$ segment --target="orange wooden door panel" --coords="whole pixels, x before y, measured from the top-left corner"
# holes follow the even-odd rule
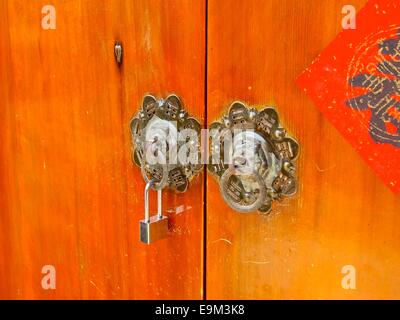
[[[203,266],[202,262],[203,216],[203,177],[196,177],[186,195],[164,192],[164,209],[172,219],[169,239],[149,246],[139,243],[138,222],[143,217],[144,203],[143,195],[144,185],[139,169],[132,164],[129,122],[138,109],[144,94],[151,93],[160,97],[173,93],[180,95],[188,111],[202,122],[204,117],[205,3],[201,1],[149,1],[97,0],[51,1],[56,9],[56,30],[41,29],[41,10],[47,1],[1,0],[0,6],[0,99],[2,107],[0,140],[0,298],[12,299],[133,298],[197,299],[202,297]],[[56,290],[43,290],[41,286],[43,265],[54,265],[56,269]],[[114,43],[117,39],[124,44],[123,65],[119,69],[114,59]]]
[[[341,28],[341,9],[349,1],[335,0],[274,0],[262,1],[208,0],[208,124],[222,116],[232,101],[241,100],[251,105],[275,105],[286,128],[299,141],[301,149],[298,166],[299,189],[296,196],[276,205],[269,216],[254,214],[240,214],[230,209],[223,201],[216,181],[210,176],[207,180],[207,298],[251,299],[340,298],[400,298],[400,267],[399,200],[375,175],[359,156],[324,117],[295,83],[297,77],[334,38]],[[353,265],[357,272],[357,290],[344,290],[341,285],[342,275],[341,270],[344,265]],[[359,10],[366,1],[358,0],[350,2]]]

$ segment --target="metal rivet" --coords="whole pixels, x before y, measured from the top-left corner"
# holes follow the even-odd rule
[[[122,44],[120,42],[116,42],[114,46],[114,52],[116,61],[119,67],[121,65],[123,57],[123,51]]]

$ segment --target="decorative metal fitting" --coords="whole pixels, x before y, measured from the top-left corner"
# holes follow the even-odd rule
[[[225,201],[233,209],[240,212],[249,212],[258,211],[264,213],[270,212],[274,200],[278,200],[286,196],[293,195],[296,191],[295,167],[294,162],[299,152],[299,145],[293,138],[289,137],[285,129],[280,126],[278,114],[274,108],[267,107],[260,111],[253,108],[249,108],[241,102],[234,102],[230,107],[228,114],[223,117],[221,121],[212,123],[210,127],[211,149],[208,170],[218,178],[220,185],[220,190]]]
[[[154,190],[158,190],[168,187],[182,193],[187,190],[190,180],[201,171],[202,167],[200,161],[192,163],[196,161],[182,161],[182,157],[179,157],[179,151],[184,144],[188,154],[189,153],[197,155],[198,160],[201,156],[200,143],[198,140],[201,128],[200,123],[195,119],[189,116],[178,96],[173,94],[164,99],[157,99],[149,94],[145,96],[140,110],[136,116],[132,119],[130,125],[133,148],[133,160],[141,169],[142,175],[147,183],[153,181],[151,186]],[[195,133],[196,137],[192,134],[189,132]],[[157,161],[150,161],[150,158]]]

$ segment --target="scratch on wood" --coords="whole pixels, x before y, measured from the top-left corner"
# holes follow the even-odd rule
[[[100,287],[99,289],[96,284],[91,280],[89,282],[104,296],[104,293],[101,289],[100,291]]]
[[[211,243],[213,244],[220,241],[223,241],[231,245],[232,245],[232,242],[227,239],[223,238],[220,238],[220,239],[212,241]]]
[[[243,261],[243,263],[250,264],[260,264],[265,265],[263,264],[268,264],[271,262],[269,261],[256,261],[246,260],[248,261]]]
[[[318,172],[323,172],[334,169],[336,166],[337,165],[334,165],[325,169],[321,169],[318,165],[319,164],[315,164],[315,166]]]

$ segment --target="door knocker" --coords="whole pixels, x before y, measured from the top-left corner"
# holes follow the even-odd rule
[[[201,128],[200,123],[194,118],[189,116],[178,96],[172,94],[165,99],[158,99],[148,94],[144,99],[140,110],[130,123],[131,136],[133,147],[133,162],[140,167],[142,175],[146,183],[145,194],[145,219],[140,222],[140,240],[148,244],[166,237],[168,232],[168,218],[162,215],[161,200],[161,193],[164,188],[172,189],[178,192],[185,192],[189,185],[190,180],[201,171],[203,167],[199,160],[201,155],[199,137]],[[150,189],[156,190],[158,194],[158,215],[150,217],[149,212],[149,193]]]
[[[264,213],[271,212],[273,200],[278,200],[286,196],[293,195],[296,191],[295,167],[294,162],[299,152],[299,145],[286,131],[280,124],[278,114],[274,108],[268,107],[260,111],[253,108],[249,108],[240,102],[234,102],[230,107],[229,112],[220,121],[212,123],[210,127],[210,152],[208,170],[218,179],[222,196],[227,204],[236,211],[247,213],[257,211]]]

